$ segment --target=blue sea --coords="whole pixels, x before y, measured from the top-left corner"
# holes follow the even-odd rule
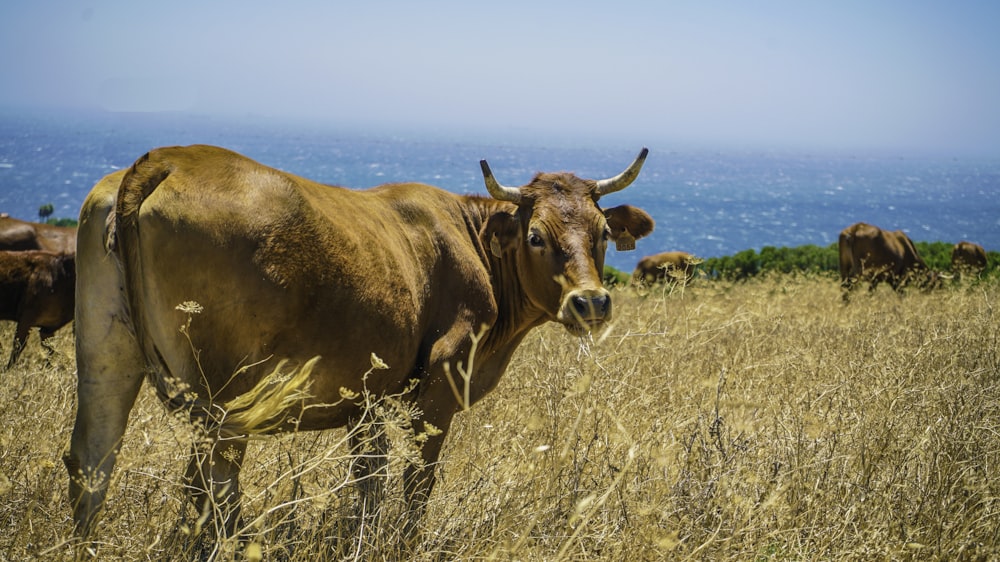
[[[619,253],[609,248],[607,264],[629,272],[642,256],[669,250],[684,250],[706,258],[770,246],[827,245],[835,242],[840,229],[862,220],[891,230],[902,229],[917,241],[975,241],[990,250],[1000,250],[1000,159],[832,153],[802,153],[653,145],[640,177],[629,189],[601,199],[605,207],[626,203],[645,208],[657,222],[654,234],[639,241],[635,252]],[[499,181],[513,186],[527,183],[536,171],[571,171],[582,177],[600,178],[615,175],[627,166],[646,142],[638,137],[632,145],[602,143],[598,140],[543,142],[520,136],[506,140],[501,132],[480,136],[414,131],[394,134],[249,118],[238,120],[166,114],[2,112],[0,116],[0,211],[25,220],[37,220],[39,207],[50,202],[55,208],[54,217],[76,217],[89,188],[103,175],[128,166],[150,148],[166,145],[205,143],[228,147],[266,164],[325,183],[361,188],[397,181],[423,181],[456,193],[485,193],[478,160],[487,159]]]

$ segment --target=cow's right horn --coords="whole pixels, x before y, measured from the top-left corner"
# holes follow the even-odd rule
[[[648,149],[644,147],[630,166],[622,173],[614,177],[598,181],[596,191],[597,197],[622,190],[632,183],[637,177],[648,154]]]
[[[484,176],[484,180],[488,191],[493,198],[503,201],[509,201],[516,204],[520,202],[521,198],[521,193],[519,188],[515,188],[504,186],[498,183],[494,177],[487,161],[484,159],[480,161],[482,171]]]

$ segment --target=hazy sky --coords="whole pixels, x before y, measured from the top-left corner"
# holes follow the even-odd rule
[[[129,111],[185,110],[195,113],[306,119],[324,123],[479,133],[595,138],[636,145],[659,142],[812,148],[969,151],[1000,157],[1000,1],[763,0],[748,2],[646,0],[549,2],[544,0],[442,1],[150,1],[16,0],[0,3],[0,106],[86,106]]]

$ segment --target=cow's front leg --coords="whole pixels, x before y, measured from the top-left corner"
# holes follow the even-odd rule
[[[186,475],[190,499],[194,505],[198,516],[194,531],[196,533],[204,529],[205,524],[212,523],[212,531],[216,537],[232,537],[239,531],[241,510],[239,476],[247,445],[246,439],[233,437],[194,445],[192,449],[192,455]]]
[[[436,405],[423,403],[418,400],[418,404],[425,414],[423,419],[426,423],[423,428],[418,427],[414,428],[417,433],[426,433],[427,437],[421,448],[421,465],[410,464],[404,470],[404,493],[408,511],[404,524],[404,536],[409,543],[413,544],[419,537],[419,523],[425,512],[436,481],[436,471],[441,450],[455,412],[456,408],[431,410],[427,409]],[[457,404],[453,396],[449,396],[451,404]]]

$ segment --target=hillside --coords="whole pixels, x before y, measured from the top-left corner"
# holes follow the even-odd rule
[[[686,288],[616,289],[614,329],[591,340],[574,339],[552,324],[533,332],[521,347],[498,390],[456,420],[442,456],[442,480],[435,491],[414,560],[864,560],[991,559],[1000,554],[1000,483],[994,472],[1000,461],[1000,282],[959,283],[931,293],[912,291],[900,296],[882,288],[843,304],[837,281],[821,275],[770,275],[739,282],[697,282]],[[68,440],[74,407],[74,361],[71,329],[57,334],[57,354],[49,366],[33,335],[20,366],[3,374],[0,400],[0,518],[8,532],[0,534],[0,559],[72,560],[65,471],[59,458]],[[365,535],[363,546],[336,541],[354,510],[343,430],[266,439],[251,443],[244,475],[251,542],[267,560],[394,559],[401,500],[394,494],[385,505],[382,533]],[[114,476],[96,554],[102,560],[188,559],[192,556],[181,478],[192,433],[143,390]],[[398,443],[403,420],[388,414],[380,421]],[[12,326],[4,323],[0,343],[8,351]],[[404,458],[396,454],[391,465],[396,476]]]

